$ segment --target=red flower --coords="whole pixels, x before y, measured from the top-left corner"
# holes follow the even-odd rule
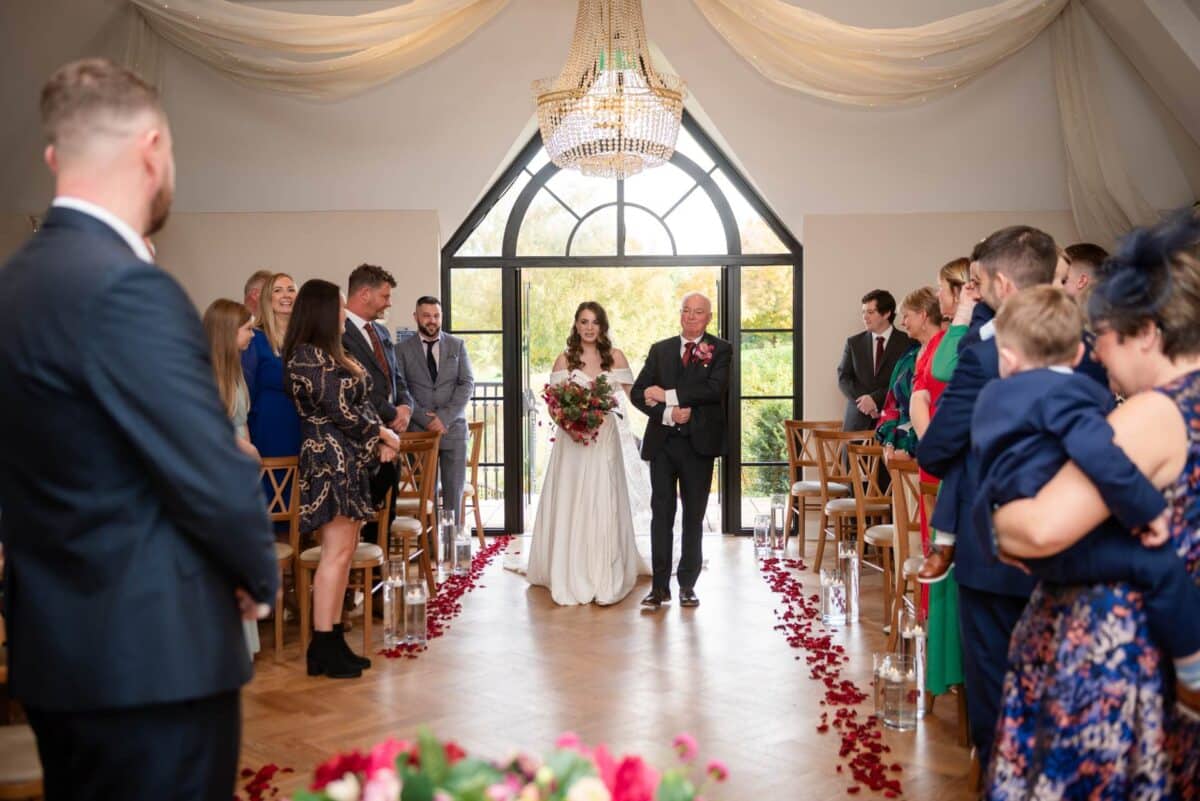
[[[366,770],[368,765],[368,757],[357,750],[348,753],[336,755],[316,768],[310,790],[318,790],[323,788],[331,782],[339,780],[347,773],[363,774]]]
[[[445,751],[446,759],[449,764],[453,764],[459,761],[466,756],[466,752],[452,740],[445,744]]]
[[[654,793],[659,781],[658,773],[644,762],[639,756],[624,756],[618,764],[603,744],[594,750],[593,758],[599,777],[612,796],[612,801],[653,801]]]
[[[728,771],[725,765],[721,762],[717,760],[711,760],[708,764],[705,772],[717,782],[724,782],[728,777]]]

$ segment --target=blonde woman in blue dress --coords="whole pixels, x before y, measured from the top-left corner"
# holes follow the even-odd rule
[[[599,304],[590,300],[578,306],[565,352],[556,358],[549,380],[550,385],[571,382],[587,385],[603,374],[613,388],[619,414],[608,413],[595,441],[585,446],[559,430],[556,434],[535,519],[526,576],[530,583],[548,588],[556,604],[563,605],[595,603],[603,605],[619,603],[634,588],[639,575],[649,575],[649,568],[636,547],[634,519],[641,511],[649,509],[649,478],[628,425],[628,392],[635,379],[627,358],[609,339],[607,314]]]

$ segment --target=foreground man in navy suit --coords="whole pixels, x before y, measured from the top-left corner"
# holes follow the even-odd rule
[[[275,596],[279,576],[255,464],[236,449],[233,430],[217,394],[199,317],[177,282],[153,264],[143,238],[158,230],[167,217],[175,183],[171,135],[156,92],[133,74],[103,59],[68,63],[50,78],[40,99],[48,164],[56,179],[56,196],[41,229],[0,270],[0,538],[4,544],[11,692],[25,707],[38,740],[47,799],[229,799],[234,785],[240,737],[240,689],[252,674],[240,623]]]

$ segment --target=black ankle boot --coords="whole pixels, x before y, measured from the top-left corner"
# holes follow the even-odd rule
[[[349,662],[356,665],[363,670],[371,668],[371,659],[359,656],[352,651],[344,639],[344,628],[342,623],[333,624],[333,632],[337,637],[340,643],[340,649]]]
[[[341,632],[327,631],[329,632],[314,631],[306,656],[307,671],[310,676],[323,675],[332,678],[357,678],[361,676],[361,668],[348,660],[342,650],[345,646]]]

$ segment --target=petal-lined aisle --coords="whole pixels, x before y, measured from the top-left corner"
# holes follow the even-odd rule
[[[725,799],[794,797],[798,787],[813,798],[845,797],[853,775],[836,771],[854,757],[839,758],[843,740],[816,731],[825,712],[829,731],[837,731],[837,709],[826,702],[827,689],[809,678],[813,670],[774,628],[784,607],[759,570],[747,537],[706,536],[703,543],[708,564],[695,588],[703,603],[696,609],[681,609],[674,601],[657,612],[644,612],[637,602],[650,585],[644,578],[625,601],[612,607],[554,605],[548,593],[494,562],[474,580],[476,588],[462,597],[454,626],[415,659],[377,659],[360,680],[342,682],[306,677],[291,628],[282,664],[260,656],[256,677],[244,693],[245,722],[241,765],[286,764],[297,772],[274,776],[284,795],[300,787],[313,768],[336,752],[369,747],[391,736],[412,738],[422,723],[474,754],[503,758],[516,747],[539,753],[563,731],[576,731],[586,742],[605,742],[616,752],[641,754],[658,763],[671,761],[666,746],[677,733],[687,731],[727,765],[731,776],[718,795]],[[956,745],[955,708],[942,700],[915,733],[881,732],[878,742],[891,748],[886,757],[888,779],[902,779],[905,798],[954,799],[966,797],[966,753]],[[868,687],[872,650],[883,650],[878,576],[864,578],[863,623],[829,635],[829,648],[841,648],[838,680]],[[885,797],[860,780],[861,797]],[[808,635],[823,636],[818,625]]]

